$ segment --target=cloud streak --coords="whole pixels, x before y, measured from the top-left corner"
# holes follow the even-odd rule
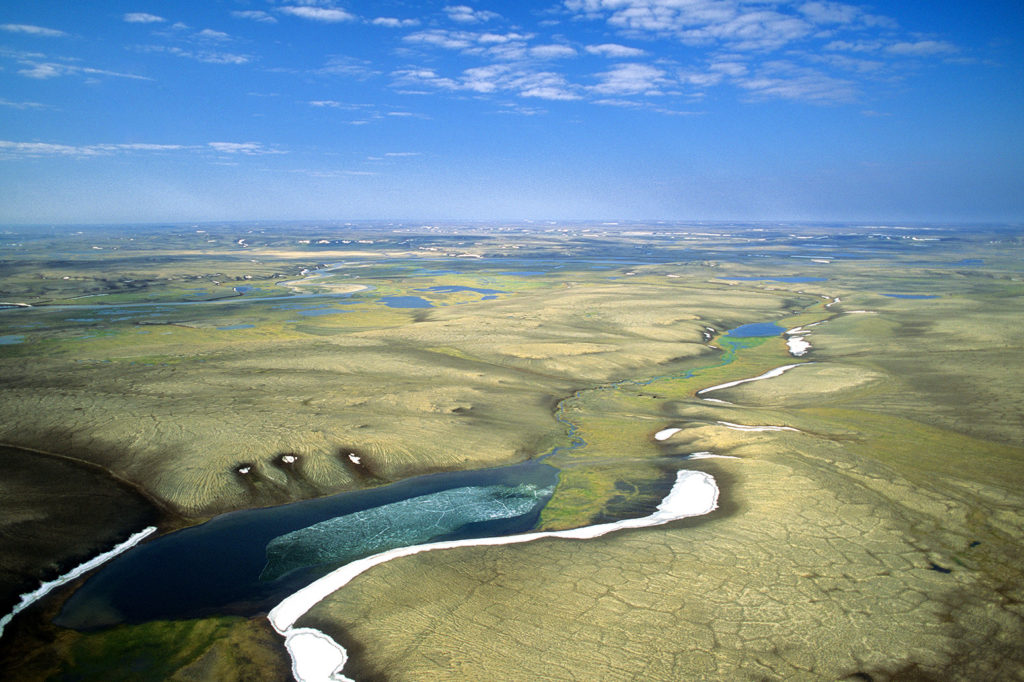
[[[65,32],[60,30],[33,25],[25,24],[0,24],[0,30],[12,33],[19,33],[43,37],[63,37],[69,35]]]
[[[267,12],[258,10],[244,10],[240,11],[232,11],[231,14],[234,17],[262,23],[274,24],[278,23],[278,20]]]
[[[285,6],[277,9],[278,12],[305,19],[325,23],[337,23],[353,21],[357,18],[355,16],[343,10],[335,8],[328,8],[308,6]]]
[[[148,13],[136,12],[138,13],[127,13],[123,15],[123,20],[128,23],[162,23],[167,21],[166,19],[160,16]]]
[[[38,80],[43,80],[67,76],[106,77],[122,78],[136,80],[153,80],[147,77],[134,74],[124,73],[65,63],[51,62],[22,61],[23,68],[19,69],[18,73],[23,76]]]
[[[32,142],[20,142],[0,139],[0,158],[74,157],[79,158],[102,157],[127,153],[208,152],[231,155],[250,155],[283,154],[284,152],[257,142],[211,142],[201,145],[164,144],[146,143],[111,143],[88,145],[72,145],[56,143]]]
[[[459,5],[455,6],[447,6],[443,9],[447,14],[449,19],[458,23],[469,24],[483,23],[500,18],[500,15],[491,11],[481,10],[477,10],[465,5]]]

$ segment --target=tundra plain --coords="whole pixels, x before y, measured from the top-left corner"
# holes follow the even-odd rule
[[[6,469],[0,539],[0,596],[6,608],[27,591],[155,521],[163,534],[230,512],[370,488],[424,474],[502,466],[542,457],[558,471],[558,484],[536,527],[557,530],[645,514],[658,504],[680,467],[710,472],[720,487],[719,509],[711,515],[585,541],[550,539],[524,545],[447,550],[400,558],[372,569],[315,607],[299,624],[318,628],[346,646],[354,679],[869,679],[1018,678],[1024,675],[1024,595],[1018,543],[1024,530],[1024,402],[1020,319],[1024,309],[1021,231],[1009,228],[720,225],[230,225],[5,232],[0,257],[0,456]],[[281,679],[289,660],[264,619],[226,614],[78,632],[51,623],[75,582],[17,617],[0,639],[0,670],[17,679]],[[789,332],[744,339],[724,334],[740,325],[770,322]],[[707,390],[797,364],[779,376]],[[796,358],[785,341],[797,335],[811,346]]]

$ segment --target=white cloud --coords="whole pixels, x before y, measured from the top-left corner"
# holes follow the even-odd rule
[[[549,45],[541,45],[529,48],[529,53],[531,57],[542,59],[552,59],[573,57],[577,55],[576,51],[569,46],[554,44]]]
[[[581,98],[576,87],[568,83],[561,74],[545,71],[534,71],[526,66],[509,64],[493,64],[464,70],[458,78],[442,77],[430,68],[410,69],[394,72],[395,84],[399,86],[425,86],[448,91],[467,91],[483,94],[510,92],[522,97],[567,101]]]
[[[844,3],[827,1],[811,1],[800,5],[798,9],[806,18],[816,24],[827,25],[893,28],[897,28],[897,24],[892,18],[869,14],[861,7]]]
[[[140,13],[127,13],[123,15],[123,21],[130,23],[157,23],[166,22],[165,18],[152,14],[138,12]]]
[[[589,45],[584,48],[587,53],[613,58],[629,58],[642,56],[646,54],[644,50],[613,43],[607,43],[598,45]]]
[[[41,80],[63,76],[102,76],[124,78],[139,80],[153,80],[146,77],[133,74],[122,73],[77,65],[51,62],[40,62],[24,61],[22,65],[26,67],[17,72],[26,77]]]
[[[597,20],[603,18],[612,26],[636,34],[652,33],[664,37],[673,36],[688,44],[726,43],[731,49],[750,50],[774,49],[810,34],[812,25],[799,16],[778,11],[773,3],[748,4],[735,0],[565,0],[566,8]]]
[[[409,157],[420,156],[423,154],[420,152],[387,152],[383,155],[386,157]]]
[[[231,15],[237,18],[242,18],[263,23],[277,23],[277,19],[265,11],[255,10],[246,10],[242,11],[232,11]]]
[[[784,99],[808,101],[821,104],[847,102],[856,99],[858,92],[856,85],[851,81],[834,77],[812,68],[802,66],[786,61],[774,61],[763,64],[754,74],[736,80],[737,85],[747,90],[754,99]]]
[[[55,143],[33,142],[20,142],[0,140],[0,157],[10,158],[25,157],[97,157],[108,156],[117,154],[183,152],[197,153],[212,152],[217,154],[244,155],[282,154],[285,153],[256,142],[211,142],[204,145],[161,144],[149,143],[110,143],[87,145],[71,145]]]
[[[886,52],[896,55],[920,57],[955,53],[959,51],[957,47],[951,43],[943,41],[929,40],[920,40],[913,42],[901,42],[891,45],[886,48]]]
[[[649,65],[637,63],[616,64],[608,71],[597,74],[600,79],[599,83],[591,87],[592,92],[602,95],[662,95],[661,88],[669,83],[664,70]]]
[[[0,140],[0,156],[13,157],[67,156],[84,157],[91,157],[108,155],[120,152],[142,151],[147,152],[178,151],[190,148],[184,145],[139,143],[117,144],[73,145],[33,142],[17,142]]]
[[[876,40],[864,41],[853,41],[837,40],[827,43],[824,47],[825,50],[836,51],[861,52],[874,52],[882,49],[882,43]]]
[[[2,106],[17,109],[41,109],[50,108],[49,105],[33,102],[15,102],[0,98],[0,106]]]
[[[43,37],[61,37],[69,35],[63,31],[39,26],[23,24],[0,24],[0,30],[15,33],[21,33]]]
[[[402,39],[406,42],[432,46],[444,49],[461,51],[466,54],[502,61],[522,60],[530,56],[526,44],[534,35],[513,32],[507,33],[460,31],[437,29],[430,29],[409,34]],[[541,50],[535,57],[540,58],[549,58],[555,56],[567,56],[569,48],[562,46],[551,46],[556,47],[558,54],[553,49],[545,55],[545,49]]]
[[[820,63],[824,63],[837,68],[852,72],[864,74],[876,73],[884,69],[886,65],[883,61],[862,59],[836,54],[827,54],[829,55],[813,56],[812,61]]]
[[[390,17],[379,17],[372,20],[370,23],[374,25],[394,28],[409,27],[419,25],[419,20],[413,19],[401,19]]]
[[[335,56],[328,59],[325,64],[314,72],[321,75],[342,76],[364,80],[380,74],[372,68],[372,62],[357,59],[352,57],[342,56]]]
[[[260,143],[256,142],[245,142],[241,143],[231,142],[208,142],[207,146],[217,152],[225,154],[260,155],[269,154],[278,154],[285,153],[277,150],[271,149]]]
[[[861,14],[861,9],[855,6],[836,2],[805,2],[797,9],[813,22],[821,24],[850,24]]]
[[[335,8],[328,8],[305,6],[286,6],[278,8],[278,11],[284,13],[310,20],[328,23],[336,23],[355,20],[355,16],[343,10]]]
[[[226,33],[209,29],[204,29],[196,34],[198,38],[206,40],[219,41],[225,41],[231,39],[230,35]]]
[[[140,51],[155,53],[164,53],[205,63],[231,65],[238,65],[250,62],[252,57],[248,55],[206,50],[196,50],[186,49],[175,46],[148,45],[138,47]]]
[[[461,23],[481,23],[500,18],[500,15],[491,11],[481,10],[477,10],[465,5],[460,5],[456,6],[447,6],[443,9],[451,20]]]
[[[460,50],[475,46],[477,34],[436,29],[431,29],[410,34],[403,37],[405,42],[426,44],[444,48]]]

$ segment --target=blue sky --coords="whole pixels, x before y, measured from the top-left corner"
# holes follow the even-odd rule
[[[607,219],[1024,222],[1024,9],[1018,1],[853,3],[810,0],[747,2],[740,0],[536,0],[473,3],[333,0],[63,1],[19,0],[0,7],[0,223],[43,223],[309,219]]]

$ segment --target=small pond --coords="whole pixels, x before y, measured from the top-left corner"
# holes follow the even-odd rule
[[[382,296],[379,301],[392,308],[430,308],[434,307],[429,301],[417,296]]]
[[[786,329],[773,323],[752,323],[737,327],[727,332],[727,336],[735,338],[749,338],[775,336],[780,334]]]

